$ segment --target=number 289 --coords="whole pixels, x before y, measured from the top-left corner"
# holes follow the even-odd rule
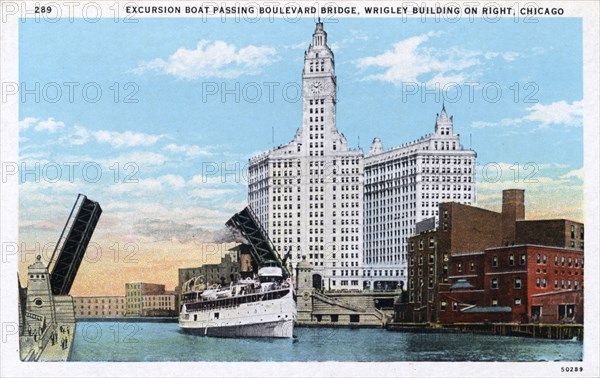
[[[35,12],[36,14],[41,13],[51,13],[52,11],[52,10],[51,6],[36,6],[35,8]]]

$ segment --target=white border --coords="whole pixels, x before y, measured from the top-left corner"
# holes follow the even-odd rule
[[[600,376],[598,323],[599,317],[599,258],[598,254],[600,221],[598,217],[599,203],[599,87],[599,3],[595,1],[575,2],[543,2],[534,2],[542,6],[565,8],[565,17],[583,17],[584,85],[584,150],[586,218],[586,258],[584,363],[552,362],[503,363],[497,362],[457,362],[453,363],[429,362],[365,363],[343,362],[303,363],[225,363],[190,362],[107,363],[103,362],[22,363],[18,355],[18,336],[4,334],[6,324],[18,324],[16,305],[17,301],[17,260],[5,255],[5,243],[18,241],[18,184],[16,179],[0,184],[1,213],[0,218],[0,230],[2,249],[0,310],[2,329],[0,376],[143,376],[149,374],[153,376],[359,376],[491,376]],[[34,2],[4,2],[0,3],[0,82],[18,82],[18,18],[10,15],[4,23],[6,3],[32,9]],[[0,102],[0,162],[18,162],[18,99],[11,98],[9,102]],[[96,2],[106,17],[112,17],[116,1]],[[190,5],[184,2],[147,1],[135,5]],[[414,5],[462,5],[468,2],[438,2],[425,4],[421,1],[403,3]],[[561,373],[559,368],[568,366],[584,366],[583,373]],[[401,2],[369,2],[369,4],[400,6]],[[361,6],[361,2],[342,2],[344,6]],[[517,1],[497,2],[504,6],[513,6]],[[184,17],[168,15],[151,15],[148,17]],[[306,5],[313,5],[315,1],[297,1]],[[79,9],[88,2],[80,1]],[[243,2],[235,1],[229,5]],[[479,4],[489,3],[482,0]],[[5,256],[9,261],[4,264]]]

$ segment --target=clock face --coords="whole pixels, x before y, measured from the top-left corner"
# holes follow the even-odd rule
[[[316,82],[311,85],[311,89],[312,93],[317,94],[322,90],[323,86],[324,85],[320,82]]]

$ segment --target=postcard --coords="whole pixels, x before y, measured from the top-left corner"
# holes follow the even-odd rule
[[[1,3],[1,82],[2,376],[598,376],[598,223],[599,5],[593,2],[200,1],[112,1],[6,1]]]

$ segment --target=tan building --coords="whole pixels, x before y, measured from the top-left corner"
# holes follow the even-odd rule
[[[199,267],[179,268],[179,289],[181,289],[184,283],[192,278],[201,277],[204,283],[208,286],[214,284],[227,285],[231,282],[240,278],[240,262],[236,249],[230,253],[228,253],[222,258],[220,263],[216,264],[206,264]],[[245,266],[247,270],[248,261],[245,261]],[[247,260],[248,255],[244,258]],[[252,267],[249,268],[251,271]]]
[[[126,297],[122,296],[91,296],[87,297],[74,297],[75,307],[75,314],[76,318],[112,317],[122,317],[126,315]]]
[[[164,294],[152,295],[142,295],[142,312],[143,316],[177,316],[178,312],[178,304],[176,292],[165,292]]]
[[[126,316],[143,316],[143,296],[152,295],[160,295],[165,293],[165,285],[139,282],[126,283]]]

